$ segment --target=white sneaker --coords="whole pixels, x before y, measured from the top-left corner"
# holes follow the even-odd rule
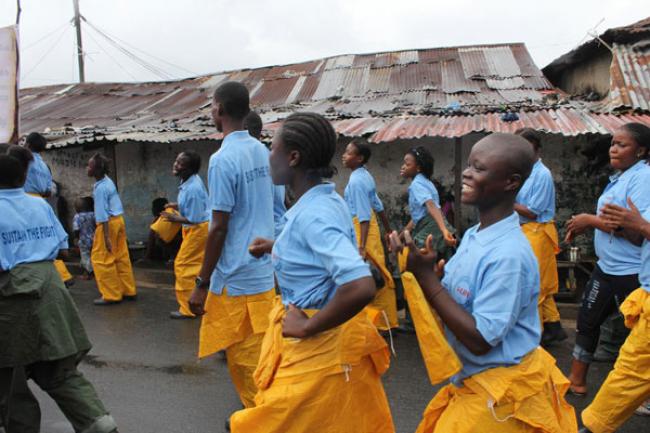
[[[650,416],[650,399],[648,399],[641,405],[635,410],[635,414],[641,416]]]

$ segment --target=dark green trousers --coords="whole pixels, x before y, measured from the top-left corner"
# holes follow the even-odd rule
[[[25,367],[14,367],[0,368],[0,417],[8,433],[36,433],[40,432],[41,416],[38,401],[27,386],[27,380],[31,379],[55,401],[76,432],[109,433],[116,429],[115,423],[106,410],[92,385],[77,369],[78,355],[60,360],[35,363]]]

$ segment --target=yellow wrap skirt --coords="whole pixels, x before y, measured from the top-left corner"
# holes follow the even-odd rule
[[[179,312],[186,316],[193,316],[188,303],[190,297],[195,286],[195,280],[199,273],[203,261],[208,233],[209,222],[204,222],[199,224],[187,226],[182,229],[183,240],[174,262],[175,282],[176,299],[179,305]]]
[[[122,215],[111,217],[108,222],[108,235],[112,248],[110,253],[106,247],[104,233],[104,227],[102,223],[97,224],[92,247],[91,256],[96,282],[103,299],[109,301],[120,301],[125,296],[136,296],[136,289],[134,275],[131,265],[127,242],[126,229]]]
[[[456,354],[448,343],[444,334],[441,322],[439,318],[429,305],[417,281],[411,272],[406,272],[401,275],[406,298],[414,325],[420,349],[431,384],[435,385],[449,378],[461,370],[462,365]]]
[[[255,407],[236,412],[231,418],[231,431],[235,433],[308,433],[317,432],[340,433],[393,433],[394,429],[391,413],[380,377],[389,367],[390,357],[386,343],[363,312],[338,327],[304,339],[282,338],[282,323],[285,312],[284,307],[278,302],[271,314],[269,327],[264,337],[259,365],[254,375],[259,391],[255,398]],[[316,314],[317,310],[305,310],[309,316]]]
[[[582,413],[583,424],[594,433],[608,433],[616,431],[633,413],[640,404],[650,396],[650,294],[641,287],[630,294],[619,308],[624,317],[626,326],[632,330],[620,350],[613,369],[605,380],[593,401]]]
[[[379,330],[386,330],[399,326],[397,312],[395,285],[391,272],[387,269],[383,245],[381,235],[374,211],[371,216],[366,243],[366,256],[381,273],[385,283],[383,287],[377,287],[377,293],[374,300],[369,306],[379,311],[375,324]],[[353,221],[357,239],[357,241],[360,245],[361,237],[360,225],[357,217],[353,217]]]
[[[257,295],[227,296],[227,288],[219,295],[209,292],[206,301],[205,308],[206,312],[201,321],[198,358],[203,358],[225,349],[229,371],[233,382],[244,407],[253,407],[257,388],[253,379],[253,374],[258,364],[263,337],[269,323],[269,314],[273,307],[276,294],[273,288]]]
[[[554,222],[552,221],[546,223],[530,222],[522,225],[522,230],[530,243],[538,262],[540,277],[540,294],[538,302],[540,314],[540,323],[557,322],[560,320],[560,315],[554,300],[553,295],[558,292],[559,286],[556,255],[560,252],[558,234]]]
[[[564,397],[570,383],[556,367],[554,358],[541,348],[537,348],[526,356],[519,365],[489,369],[464,380],[462,388],[450,384],[441,389],[429,404],[425,411],[416,433],[576,433],[577,423],[573,407],[566,402]]]

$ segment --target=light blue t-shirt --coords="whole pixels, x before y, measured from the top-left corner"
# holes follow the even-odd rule
[[[370,221],[373,210],[381,213],[384,209],[383,205],[376,192],[376,185],[374,179],[365,167],[359,167],[352,172],[344,192],[344,198],[352,216],[358,218],[359,222],[365,222]]]
[[[277,238],[282,230],[284,222],[284,216],[287,211],[285,201],[285,185],[273,185],[273,206],[274,228],[274,238]]]
[[[194,174],[179,185],[178,202],[178,208],[180,215],[189,220],[191,224],[199,224],[209,220],[210,214],[208,207],[208,194],[203,182],[198,174]]]
[[[429,213],[426,207],[426,201],[432,200],[437,207],[440,208],[440,203],[439,194],[433,183],[422,174],[417,174],[411,183],[408,189],[409,197],[408,202],[412,220],[416,224]]]
[[[454,384],[460,385],[464,379],[488,369],[503,366],[515,365],[521,362],[522,358],[538,346],[541,335],[537,301],[540,289],[538,265],[530,245],[520,227],[518,215],[514,214],[480,231],[479,225],[473,226],[465,234],[456,253],[445,267],[445,274],[442,283],[457,303],[474,317],[477,329],[492,349],[485,355],[475,355],[457,339],[449,329],[445,329],[447,339],[463,364],[462,370],[451,379]]]
[[[516,202],[524,206],[537,215],[536,222],[543,223],[549,222],[553,220],[555,213],[555,189],[552,176],[550,171],[539,159],[533,166],[532,172],[520,190],[516,198]],[[524,224],[533,221],[521,215],[519,215],[520,224]]]
[[[639,274],[639,280],[643,289],[650,292],[650,242],[646,238],[642,244],[641,263],[641,268]],[[643,215],[645,220],[650,222],[650,208],[645,211]]]
[[[268,149],[246,131],[235,131],[225,137],[220,149],[211,156],[208,169],[209,202],[211,210],[225,212],[230,214],[227,234],[220,258],[211,277],[210,290],[216,294],[221,294],[225,286],[229,296],[251,295],[261,293],[272,289],[274,284],[273,271],[270,257],[266,255],[258,259],[254,257],[248,252],[248,248],[254,239],[258,237],[272,239],[274,235],[273,204],[274,193],[270,174]]]
[[[617,173],[610,178],[610,182],[598,200],[596,212],[598,215],[602,207],[609,203],[628,208],[627,200],[629,197],[642,213],[650,207],[650,166],[644,161],[640,161],[625,171]],[[599,258],[598,265],[604,273],[612,275],[631,275],[639,273],[641,258],[641,248],[622,238],[606,232],[596,229],[594,236],[594,245],[596,254]]]
[[[41,195],[45,195],[51,192],[52,184],[52,176],[50,170],[43,160],[39,153],[33,152],[32,153],[34,160],[29,163],[26,180],[23,189],[28,193],[33,193]]]
[[[53,260],[57,257],[59,250],[68,248],[68,236],[64,230],[51,207],[43,199],[27,195],[21,187],[16,189],[0,189],[0,208],[3,214],[0,220],[0,270],[7,271],[13,269],[16,265],[49,260]]]
[[[369,266],[363,261],[358,252],[356,238],[349,211],[344,201],[335,191],[335,184],[325,183],[311,188],[285,214],[285,227],[275,242],[272,253],[273,265],[282,296],[282,300],[285,305],[291,303],[302,309],[321,309],[331,300],[339,286],[361,278],[371,276]]]
[[[107,176],[106,176],[95,183],[93,189],[94,206],[96,223],[98,224],[106,222],[112,217],[122,215],[124,212],[122,204],[114,182]]]

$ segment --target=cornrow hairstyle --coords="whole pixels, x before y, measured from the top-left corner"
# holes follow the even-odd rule
[[[538,150],[542,148],[540,138],[538,134],[534,129],[526,127],[527,128],[520,128],[515,131],[515,135],[520,136],[525,139],[533,145],[535,151],[540,151]]]
[[[361,156],[363,160],[363,164],[366,164],[369,160],[371,156],[371,151],[370,146],[366,143],[359,141],[352,141],[351,144],[354,145],[357,150],[357,153]]]
[[[22,146],[16,145],[11,145],[7,150],[6,154],[15,158],[20,161],[26,174],[28,169],[29,165],[34,159],[32,152],[27,148]]]
[[[638,146],[645,149],[645,157],[646,163],[650,164],[650,128],[643,124],[635,122],[630,122],[632,123],[627,123],[621,126],[634,140]]]
[[[305,169],[309,173],[320,178],[331,178],[336,172],[336,168],[330,164],[336,150],[337,137],[334,129],[329,121],[319,114],[308,112],[299,112],[291,115],[285,120],[279,132],[282,141],[287,150],[297,150],[300,154],[300,167]]]
[[[245,129],[247,129],[250,135],[258,140],[260,139],[263,127],[263,123],[261,118],[258,113],[254,111],[250,111],[244,119],[244,123],[243,125]]]
[[[102,154],[100,153],[95,153],[91,158],[91,160],[95,162],[95,167],[101,169],[105,175],[110,173],[110,160]]]
[[[242,82],[230,81],[219,86],[215,91],[213,97],[216,102],[220,103],[225,114],[234,119],[243,120],[250,111],[250,103],[248,90]]]
[[[434,169],[434,159],[430,153],[426,148],[422,146],[418,146],[407,151],[407,153],[413,156],[420,171],[426,178],[430,180],[432,178]]]
[[[26,137],[25,142],[29,149],[35,152],[40,152],[46,149],[47,141],[44,136],[37,132],[32,132]]]
[[[186,150],[181,153],[186,160],[187,160],[188,166],[190,170],[192,175],[198,173],[200,169],[201,165],[201,159],[200,155],[196,152],[192,150]]]

